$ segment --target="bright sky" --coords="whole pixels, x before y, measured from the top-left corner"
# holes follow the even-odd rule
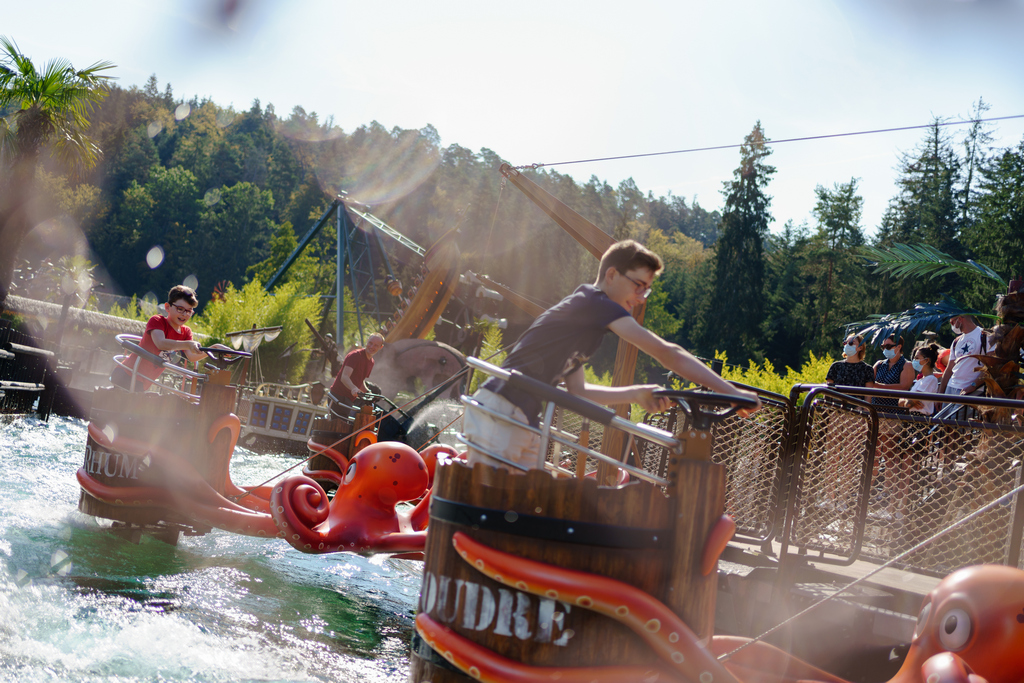
[[[980,96],[992,106],[987,117],[1024,115],[1024,96],[1019,69],[1024,60],[1024,0],[675,0],[634,2],[531,0],[511,2],[392,0],[387,2],[236,0],[126,1],[43,1],[6,4],[0,29],[38,64],[55,57],[67,58],[78,68],[109,59],[122,86],[143,85],[152,73],[179,98],[203,97],[244,110],[257,98],[286,118],[296,104],[351,131],[374,120],[387,127],[418,128],[433,123],[445,145],[492,149],[511,164],[548,163],[740,143],[758,119],[771,140],[926,124],[934,117],[965,119]],[[864,204],[863,228],[872,233],[893,194],[899,152],[913,150],[925,133],[917,131],[781,144],[769,160],[778,170],[769,188],[776,230],[788,219],[813,223],[814,188],[859,178]],[[584,182],[593,175],[614,185],[631,176],[642,191],[696,198],[707,209],[722,207],[721,184],[739,163],[738,149],[553,167]],[[999,146],[1016,145],[1024,136],[1024,118],[993,124]]]

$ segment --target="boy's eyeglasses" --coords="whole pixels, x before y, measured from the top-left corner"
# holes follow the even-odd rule
[[[189,316],[193,315],[195,312],[194,308],[189,308],[183,307],[173,303],[170,304],[170,305],[184,315]]]
[[[642,281],[638,281],[630,277],[623,272],[622,275],[636,286],[636,293],[642,296],[642,298],[647,299],[650,295],[652,290],[652,286]]]

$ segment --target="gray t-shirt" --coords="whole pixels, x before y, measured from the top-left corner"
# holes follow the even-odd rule
[[[609,325],[620,318],[628,316],[629,312],[594,285],[585,284],[580,286],[570,295],[540,315],[518,340],[502,365],[507,369],[513,369],[547,384],[556,385],[579,368],[597,351]],[[533,423],[540,410],[541,402],[530,395],[506,386],[504,382],[492,377],[482,386],[502,395],[522,409]]]

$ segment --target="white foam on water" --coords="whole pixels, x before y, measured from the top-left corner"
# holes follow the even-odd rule
[[[52,417],[48,423],[26,418],[0,424],[0,596],[0,682],[29,680],[78,681],[382,681],[406,678],[409,639],[419,578],[386,562],[349,555],[303,555],[282,541],[244,537],[217,531],[201,537],[183,537],[176,548],[149,538],[136,545],[114,537],[92,518],[77,512],[78,490],[74,472],[81,466],[86,436],[85,422]],[[295,463],[293,457],[248,455],[232,467],[232,477],[239,484],[255,484]]]

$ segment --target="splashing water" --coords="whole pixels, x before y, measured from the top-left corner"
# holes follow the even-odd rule
[[[462,423],[460,417],[463,412],[463,407],[459,401],[438,399],[432,402],[417,412],[413,421],[407,428],[409,442],[412,447],[420,450],[427,445],[428,440],[435,436],[439,442],[449,445],[461,450],[462,446],[455,438],[455,434],[461,430]],[[441,433],[437,432],[443,429]]]
[[[147,537],[138,546],[109,534],[97,520],[77,512],[78,488],[74,473],[81,464],[87,428],[84,422],[53,417],[49,422],[20,418],[0,423],[0,462],[5,473],[0,478],[0,680],[121,681],[349,681],[399,680],[406,677],[408,646],[419,586],[418,565],[344,554],[303,555],[280,540],[262,540],[216,531],[201,537],[182,537],[177,548]],[[290,457],[254,455],[238,448],[232,461],[232,477],[241,484],[255,484],[295,463]]]

